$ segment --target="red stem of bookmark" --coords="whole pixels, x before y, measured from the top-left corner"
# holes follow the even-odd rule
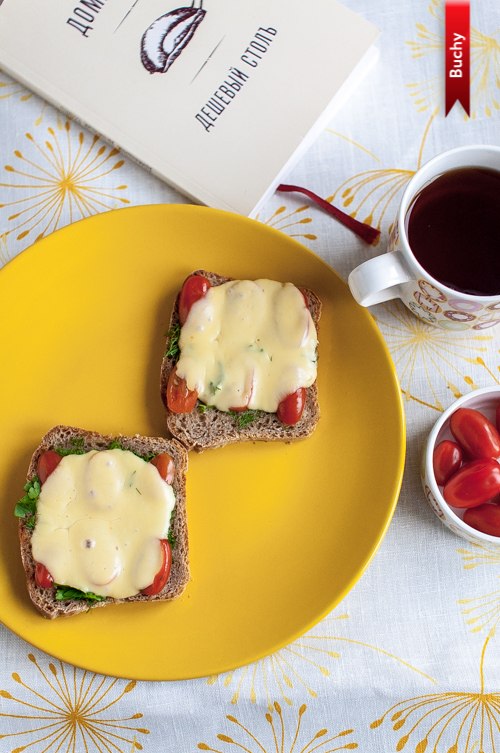
[[[303,194],[309,198],[325,211],[357,235],[368,244],[372,244],[376,243],[380,235],[380,231],[366,223],[360,222],[328,202],[308,189],[293,185],[281,184],[275,189],[280,192],[295,192]]]
[[[457,101],[461,104],[467,114],[470,115],[470,0],[446,0],[445,9],[445,117]]]

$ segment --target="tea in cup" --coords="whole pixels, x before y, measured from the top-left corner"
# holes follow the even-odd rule
[[[500,147],[479,145],[458,148],[436,156],[415,173],[403,194],[396,222],[391,233],[387,253],[364,262],[351,272],[348,281],[353,296],[362,306],[369,306],[399,297],[412,312],[427,323],[449,330],[484,329],[500,323]]]

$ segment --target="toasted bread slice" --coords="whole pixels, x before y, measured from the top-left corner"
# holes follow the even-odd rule
[[[217,448],[231,443],[245,441],[280,441],[289,442],[310,436],[316,427],[320,414],[318,399],[317,382],[307,389],[305,407],[301,418],[297,424],[290,426],[284,425],[275,414],[262,411],[252,411],[252,421],[245,424],[244,414],[236,415],[211,408],[206,410],[199,404],[190,414],[176,414],[169,410],[166,401],[166,389],[169,376],[176,364],[178,358],[168,355],[173,331],[179,328],[178,296],[171,315],[165,351],[161,366],[160,381],[161,396],[166,410],[166,421],[169,432],[188,448],[200,452],[209,448]],[[318,328],[322,305],[317,295],[309,289],[301,288],[305,296],[314,324]],[[207,278],[212,286],[219,285],[233,279],[211,272],[196,270],[193,274],[202,275]]]
[[[22,517],[19,522],[19,537],[22,561],[25,569],[28,592],[34,605],[44,617],[52,619],[62,615],[71,615],[87,611],[90,606],[95,607],[127,602],[164,601],[176,598],[183,592],[189,580],[188,535],[186,511],[186,489],[185,476],[188,462],[186,449],[176,440],[136,435],[132,436],[108,436],[75,427],[60,425],[50,430],[43,438],[32,456],[27,475],[27,481],[31,482],[36,476],[38,459],[45,450],[70,450],[78,447],[78,451],[105,450],[116,441],[122,449],[129,450],[140,456],[156,455],[167,451],[175,462],[175,477],[172,484],[176,502],[172,516],[171,529],[175,542],[172,554],[172,564],[168,581],[161,592],[152,596],[140,594],[121,599],[107,598],[101,601],[90,602],[86,600],[56,600],[55,589],[40,588],[35,581],[35,563],[32,554],[31,541],[32,531]]]

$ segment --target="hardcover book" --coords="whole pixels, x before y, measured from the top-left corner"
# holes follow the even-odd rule
[[[351,90],[375,54],[376,27],[334,0],[195,0],[187,7],[180,0],[0,0],[0,68],[86,127],[93,130],[194,201],[246,215],[251,214],[271,192]]]

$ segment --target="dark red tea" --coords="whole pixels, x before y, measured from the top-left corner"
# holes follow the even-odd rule
[[[408,211],[406,221],[409,244],[415,257],[432,277],[450,288],[473,295],[500,295],[500,171],[479,167],[468,167],[451,170],[434,179],[418,193]]]

